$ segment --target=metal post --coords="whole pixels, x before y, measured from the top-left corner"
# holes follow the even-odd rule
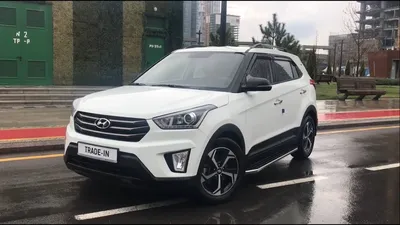
[[[343,45],[343,40],[341,40],[341,45],[340,60],[339,73],[339,78],[341,75],[342,69],[341,71],[342,63],[342,59]]]
[[[202,33],[200,28],[199,30],[196,34],[198,35],[198,45],[200,45],[201,38],[200,40],[201,36]]]
[[[336,53],[337,43],[335,43],[334,46],[334,51],[333,55],[334,53],[333,58],[333,71],[332,72],[335,77],[336,71]]]
[[[221,4],[221,13],[220,30],[220,44],[221,46],[225,46],[226,44],[226,29],[227,5],[227,1],[222,1]]]

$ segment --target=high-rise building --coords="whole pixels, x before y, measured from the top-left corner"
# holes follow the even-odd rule
[[[377,39],[380,43],[381,47],[385,49],[392,49],[396,47],[395,44],[399,34],[400,6],[400,1],[358,1],[360,4],[360,10],[356,13],[360,14],[360,21],[359,19],[360,28],[355,31],[362,32],[366,38],[372,37]]]
[[[207,16],[210,11],[216,10],[220,10],[220,6],[212,1],[184,1],[183,4],[183,42],[183,46],[188,46],[192,45],[199,44],[203,45],[207,43],[207,38],[209,35],[207,22]],[[199,41],[199,30],[200,32],[200,44]]]
[[[226,26],[228,30],[230,28],[232,33],[234,37],[236,42],[238,42],[239,38],[240,17],[241,16],[233,15],[227,15],[226,23],[228,24]],[[216,34],[217,31],[220,26],[221,18],[221,14],[219,13],[215,13],[210,15],[210,25],[209,27],[210,33]]]
[[[205,16],[204,27],[205,27],[204,31],[204,35],[205,45],[208,46],[210,41],[210,16],[213,14],[217,13],[221,13],[221,1],[205,1]]]

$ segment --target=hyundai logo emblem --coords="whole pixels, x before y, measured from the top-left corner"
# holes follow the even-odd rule
[[[98,119],[94,122],[95,126],[99,128],[100,129],[108,129],[106,128],[110,127],[111,123],[110,120],[109,120],[105,118],[100,118]]]

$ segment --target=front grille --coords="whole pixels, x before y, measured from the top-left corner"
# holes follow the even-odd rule
[[[76,132],[86,135],[108,139],[133,142],[138,142],[147,134],[150,129],[148,124],[145,119],[141,119],[121,117],[102,115],[83,112],[77,112],[74,118],[74,123]],[[110,120],[110,126],[105,129],[100,129],[95,125],[95,121],[101,118],[104,118]]]

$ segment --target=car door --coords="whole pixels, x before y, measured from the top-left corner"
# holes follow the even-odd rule
[[[246,117],[247,124],[246,129],[251,135],[249,146],[253,146],[269,139],[280,133],[280,124],[283,118],[280,110],[279,101],[280,101],[279,96],[282,95],[281,90],[274,87],[269,91],[250,91],[243,93],[246,97],[247,110]],[[254,77],[260,77],[268,79],[272,83],[271,58],[265,54],[255,54],[247,73]]]
[[[281,100],[281,104],[279,105],[282,115],[281,114],[282,121],[278,130],[282,133],[290,131],[300,126],[300,122],[298,122],[299,115],[297,114],[302,113],[303,104],[305,100],[302,96],[306,96],[307,89],[310,85],[309,86],[309,81],[305,82],[305,79],[301,79],[298,68],[296,66],[291,60],[287,58],[283,58],[275,57],[271,62],[272,69],[273,73],[273,87],[280,90],[279,100]]]

